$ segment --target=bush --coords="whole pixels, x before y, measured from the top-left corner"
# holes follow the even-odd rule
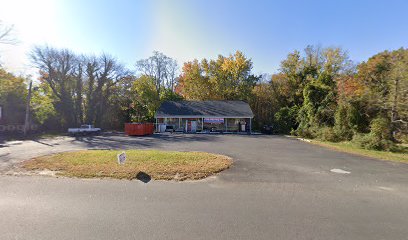
[[[355,134],[352,141],[362,148],[370,150],[396,151],[396,147],[395,143],[390,140],[382,139],[381,139],[370,133],[368,134]]]
[[[295,130],[293,130],[291,131],[291,135],[293,135],[298,136],[303,138],[314,139],[316,136],[315,132],[309,128],[299,128]]]
[[[338,137],[339,139],[337,140],[351,140],[353,136],[353,132],[350,121],[349,116],[349,106],[344,104],[341,104],[337,109],[335,115],[335,122],[334,129],[333,129],[335,133]]]
[[[389,120],[383,117],[378,117],[371,122],[370,127],[370,134],[358,134],[353,137],[353,141],[361,147],[367,149],[377,150],[394,151],[396,150],[396,144],[392,140],[391,130],[391,126]]]
[[[392,140],[392,137],[391,124],[389,120],[389,119],[382,117],[377,117],[371,122],[370,127],[370,134],[371,134],[380,139],[388,140]]]
[[[337,142],[341,141],[343,139],[339,137],[333,128],[329,127],[324,127],[320,129],[316,132],[316,134],[318,138],[324,141]]]
[[[332,127],[327,127],[321,126],[323,127],[319,127],[299,128],[297,129],[292,131],[291,134],[305,138],[312,139],[317,138],[323,141],[338,142],[342,140],[336,133]]]
[[[294,106],[290,108],[288,107],[284,107],[279,110],[274,116],[274,121],[276,125],[276,130],[280,133],[286,134],[291,132],[291,130],[297,127],[297,123],[296,119],[297,117],[297,113],[299,109],[297,106]]]
[[[404,132],[400,131],[401,132],[396,132],[395,136],[393,136],[397,139],[396,140],[402,143],[408,143],[408,132]]]

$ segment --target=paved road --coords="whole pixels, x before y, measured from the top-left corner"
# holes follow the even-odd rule
[[[3,143],[0,147],[0,171],[7,172],[13,164],[34,156],[69,150],[93,148],[148,148],[182,150],[198,150],[224,154],[234,157],[233,167],[215,177],[197,182],[172,182],[152,181],[146,184],[139,181],[115,180],[94,180],[25,176],[0,176],[0,239],[296,239],[408,239],[408,165],[379,161],[332,151],[292,139],[276,136],[198,135],[182,135],[130,138],[118,135],[77,139],[65,137],[46,140]],[[352,173],[340,174],[331,172],[335,167]]]

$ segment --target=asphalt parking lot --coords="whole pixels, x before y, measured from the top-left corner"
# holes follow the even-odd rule
[[[142,137],[128,137],[118,134],[76,138],[70,137],[61,137],[31,141],[0,142],[0,186],[2,190],[0,200],[0,239],[201,239],[408,239],[408,164],[395,163],[371,159],[333,151],[283,136],[247,135],[197,135],[171,134]],[[146,184],[138,181],[108,180],[89,180],[32,176],[6,176],[19,162],[37,156],[59,152],[83,149],[125,149],[146,148],[188,151],[204,151],[229,155],[235,160],[232,167],[214,177],[196,182],[174,182],[152,181]],[[345,173],[338,173],[332,169],[340,169]]]

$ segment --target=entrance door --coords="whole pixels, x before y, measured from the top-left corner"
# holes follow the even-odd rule
[[[197,129],[197,121],[191,121],[191,129],[190,129],[192,133],[196,133]]]
[[[191,133],[196,133],[197,129],[197,121],[186,120],[186,128],[185,126],[186,132]]]

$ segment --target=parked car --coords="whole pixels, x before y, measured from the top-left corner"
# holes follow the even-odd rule
[[[174,126],[170,125],[166,125],[166,127],[165,132],[169,132],[173,133],[175,131]]]
[[[96,134],[101,132],[101,128],[96,128],[92,125],[86,124],[82,125],[81,124],[80,128],[68,128],[68,134],[73,135],[83,135],[92,134]]]
[[[269,125],[264,125],[262,128],[261,132],[265,134],[273,134],[273,126]]]

